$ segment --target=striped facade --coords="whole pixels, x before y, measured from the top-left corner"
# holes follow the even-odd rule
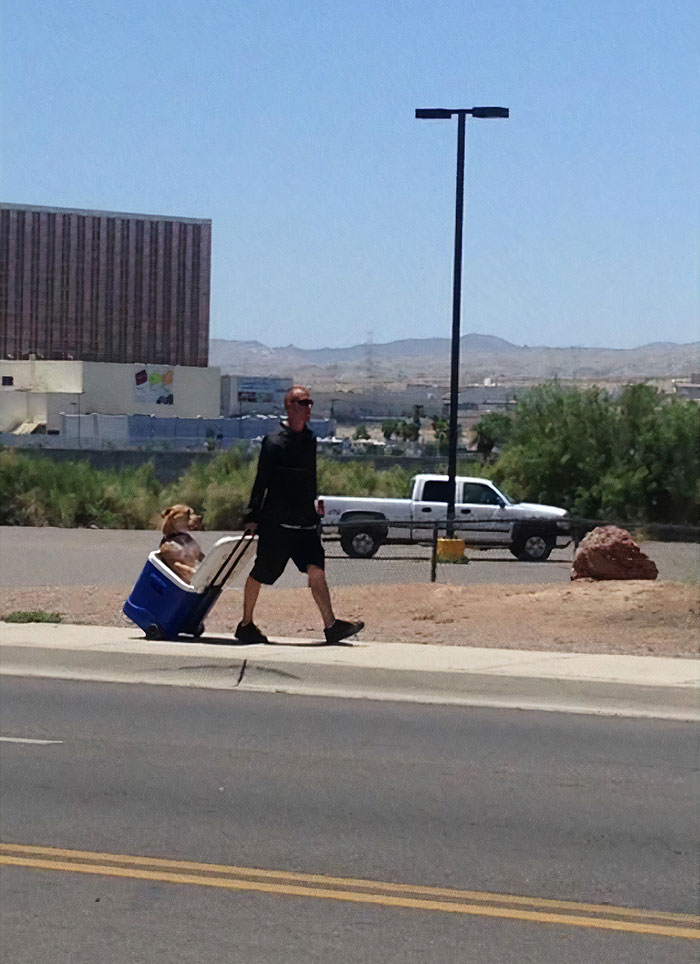
[[[42,359],[205,366],[208,362],[211,243],[211,221],[207,220],[0,204],[0,359]]]

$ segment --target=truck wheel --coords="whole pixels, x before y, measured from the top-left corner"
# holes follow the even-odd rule
[[[382,539],[374,529],[366,528],[361,529],[347,529],[342,532],[340,540],[341,546],[344,552],[351,558],[369,558],[376,554],[381,544]]]
[[[146,638],[150,640],[159,640],[163,639],[163,632],[161,628],[158,624],[149,624],[144,630]]]
[[[538,534],[530,534],[520,538],[511,545],[510,550],[513,555],[521,561],[536,562],[541,562],[546,560],[549,556],[555,544],[554,538]]]

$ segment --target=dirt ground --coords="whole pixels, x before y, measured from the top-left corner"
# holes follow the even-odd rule
[[[340,616],[365,619],[366,627],[361,637],[369,641],[399,642],[575,652],[697,657],[700,653],[700,596],[698,584],[657,581],[596,582],[585,580],[562,585],[482,585],[462,586],[431,584],[347,586],[332,589],[335,611]],[[0,619],[17,610],[58,611],[65,623],[119,626],[132,625],[120,611],[130,588],[78,587],[0,588]],[[307,588],[262,590],[256,613],[256,622],[269,636],[320,637],[321,623]],[[207,633],[233,632],[240,617],[241,589],[226,589],[207,619]]]

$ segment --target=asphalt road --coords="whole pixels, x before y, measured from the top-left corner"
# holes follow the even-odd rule
[[[680,964],[697,962],[699,923],[672,915],[698,913],[696,730],[683,724],[251,694],[3,678],[0,707],[3,737],[61,741],[47,744],[3,742],[1,796],[4,957],[15,964],[122,964],[126,962],[285,964],[373,962],[411,964],[524,961],[546,964],[594,962]]]
[[[150,551],[158,547],[158,532],[138,530],[100,530],[20,527],[0,527],[0,586],[89,585],[126,587],[134,583]],[[469,551],[471,562],[468,566],[438,565],[437,582],[476,584],[564,583],[569,582],[573,547],[553,551],[549,561],[542,563],[519,562],[506,550]],[[430,581],[430,548],[425,546],[383,546],[375,558],[367,560],[352,560],[345,556],[336,540],[326,544],[328,577],[332,585],[398,584]],[[680,580],[697,578],[700,548],[697,544],[648,542],[642,547],[658,565],[661,579]],[[305,578],[290,564],[276,587],[283,588],[305,585]],[[205,552],[225,532],[201,532],[196,536]],[[246,574],[244,569],[235,575],[232,585],[242,586]],[[246,564],[252,567],[252,553]]]

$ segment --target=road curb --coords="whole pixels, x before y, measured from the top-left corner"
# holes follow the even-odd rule
[[[270,693],[576,713],[700,722],[700,661],[662,659],[651,657],[592,657],[581,654],[552,654],[523,651],[472,649],[464,647],[421,647],[398,644],[360,644],[338,647],[311,645],[296,640],[277,646],[237,646],[231,637],[220,637],[216,643],[150,643],[131,631],[90,627],[11,627],[3,625],[1,675],[217,689],[249,693]]]

